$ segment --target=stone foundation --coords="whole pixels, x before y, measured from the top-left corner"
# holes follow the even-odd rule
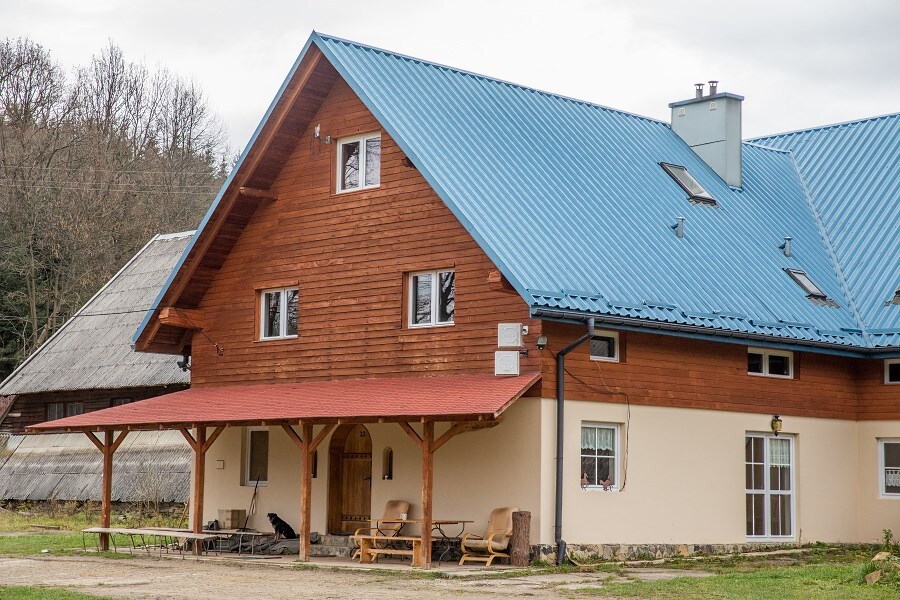
[[[742,544],[570,544],[567,548],[567,555],[577,562],[588,562],[601,560],[612,561],[641,560],[653,560],[662,558],[685,557],[705,555],[721,555],[798,548],[800,544],[780,543],[744,543]],[[556,562],[556,545],[532,545],[532,556],[532,561]]]

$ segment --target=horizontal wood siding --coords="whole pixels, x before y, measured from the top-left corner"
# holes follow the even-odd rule
[[[204,334],[193,335],[193,386],[319,379],[493,371],[498,322],[511,321],[531,324],[529,344],[540,334],[540,321],[528,321],[528,308],[519,295],[490,290],[488,276],[494,265],[415,169],[402,164],[404,155],[386,132],[382,131],[381,186],[374,190],[334,194],[336,141],[342,137],[381,130],[376,120],[344,82],[339,79],[304,132],[271,187],[279,200],[261,202],[199,303],[208,327],[204,332],[225,350],[220,357]],[[447,327],[412,329],[404,327],[405,272],[452,267],[456,272],[455,325]],[[299,338],[258,342],[258,289],[290,285],[299,287]],[[540,369],[540,358],[523,359],[523,371]],[[312,129],[321,124],[321,140],[313,140]]]
[[[858,372],[860,395],[860,419],[900,419],[900,385],[888,385],[884,383],[884,363],[883,359],[859,361]]]
[[[621,332],[626,359],[620,363],[590,361],[588,345],[578,348],[566,358],[566,398],[624,403],[626,393],[633,404],[710,409],[847,419],[900,418],[900,386],[881,385],[883,370],[876,379],[874,370],[884,368],[880,360],[855,359],[807,352],[795,353],[797,372],[794,380],[752,376],[747,374],[747,346],[636,332]],[[582,333],[585,328],[554,323],[544,323],[544,333],[549,336],[550,344],[543,354],[542,396],[555,397],[555,353]]]
[[[8,431],[14,433],[24,433],[24,428],[47,420],[47,404],[59,402],[67,403],[74,402],[84,402],[84,413],[109,408],[113,398],[129,398],[133,401],[141,400],[181,390],[187,389],[187,385],[165,386],[108,390],[87,390],[54,392],[35,394],[25,394],[16,396],[7,416],[0,426],[0,431]],[[12,416],[18,412],[21,416]],[[173,362],[178,359],[172,357]]]

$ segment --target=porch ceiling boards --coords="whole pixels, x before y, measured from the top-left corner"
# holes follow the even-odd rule
[[[500,377],[488,374],[466,374],[430,377],[384,378],[193,388],[125,405],[42,423],[29,427],[29,431],[36,432],[170,429],[199,426],[277,425],[298,423],[381,422],[493,420],[540,379],[539,372],[512,377]]]

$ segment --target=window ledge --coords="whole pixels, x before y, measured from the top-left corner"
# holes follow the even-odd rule
[[[408,324],[407,327],[408,330],[424,330],[440,328],[450,327],[455,325],[455,322],[445,322],[447,323],[425,324]]]
[[[755,377],[761,377],[774,379],[791,380],[795,379],[793,375],[776,375],[772,374],[756,373],[748,372],[747,375]]]
[[[381,187],[380,182],[378,185],[374,185],[356,188],[340,190],[336,189],[335,191],[335,195],[351,194],[353,193],[364,192],[378,189]]]
[[[272,338],[265,338],[257,339],[253,340],[253,343],[262,343],[285,342],[289,342],[297,340],[301,336],[297,335],[296,336],[292,336]]]
[[[257,485],[256,481],[249,483],[243,483],[242,482],[241,487],[248,487],[252,488],[256,486]],[[267,487],[267,482],[261,481],[258,483],[258,487]]]
[[[587,486],[580,489],[584,492],[589,492],[612,493],[618,493],[621,491],[616,487],[605,490],[600,486]]]

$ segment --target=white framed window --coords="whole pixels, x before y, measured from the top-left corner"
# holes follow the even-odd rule
[[[381,136],[379,132],[340,139],[337,144],[338,150],[336,189],[337,193],[378,187],[380,183],[381,145]]]
[[[758,348],[748,348],[748,357],[747,370],[749,375],[772,377],[790,379],[794,377],[794,361],[793,352]]]
[[[884,380],[885,384],[900,384],[900,358],[896,359],[886,359],[884,362]]]
[[[455,272],[451,269],[425,272],[411,273],[408,278],[409,282],[409,288],[408,323],[409,327],[424,327],[445,326],[454,324],[455,300]]]
[[[900,438],[878,440],[879,464],[879,489],[881,497],[900,499]]]
[[[619,431],[619,426],[614,424],[594,423],[582,423],[581,432],[581,487],[586,490],[591,489],[606,491],[617,491],[619,478],[619,453],[618,449]]]
[[[590,359],[595,361],[620,362],[619,343],[619,333],[611,331],[597,331],[590,341]]]
[[[244,442],[245,450],[244,461],[243,486],[263,486],[267,485],[268,476],[269,434],[268,428],[262,427],[247,427]]]
[[[748,433],[745,439],[746,534],[748,538],[759,539],[794,539],[794,459],[793,436],[783,435]]]
[[[298,337],[298,288],[294,287],[282,288],[265,290],[261,292],[260,301],[260,339],[266,340]]]

